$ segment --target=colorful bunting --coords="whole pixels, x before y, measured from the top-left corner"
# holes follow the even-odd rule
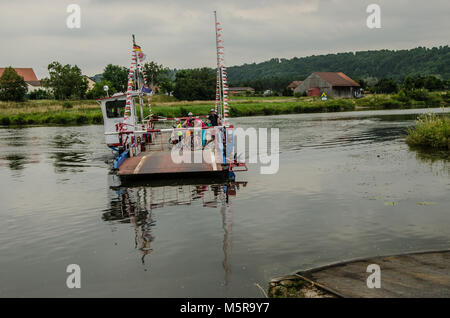
[[[126,105],[124,115],[124,123],[128,123],[128,119],[131,115],[131,100],[132,98],[131,93],[133,85],[134,69],[133,63],[134,64],[136,64],[135,59],[136,61],[136,47],[137,46],[133,47],[131,59],[131,64],[129,72],[129,79],[126,96]]]
[[[224,117],[228,117],[228,95],[227,74],[226,69],[224,65],[224,49],[222,35],[222,27],[220,27],[220,23],[216,21],[216,29],[217,59],[218,63],[217,68],[217,74],[216,97],[215,110],[218,111],[218,110],[222,112]]]

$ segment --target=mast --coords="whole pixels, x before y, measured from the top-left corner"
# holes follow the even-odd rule
[[[133,48],[131,56],[131,63],[128,76],[128,82],[126,96],[126,103],[124,115],[124,123],[130,125],[130,124],[134,125],[136,116],[135,115],[135,109],[133,101],[132,92],[134,83],[133,81],[135,77],[136,67],[136,52],[133,45]],[[130,117],[133,118],[133,122],[130,123]],[[129,125],[128,127],[127,125],[124,130],[128,130]],[[134,44],[134,34],[133,36],[133,42]]]
[[[228,91],[227,76],[226,69],[224,65],[224,51],[223,40],[221,39],[222,33],[221,34],[222,29],[219,22],[217,22],[217,16],[216,11],[214,11],[215,21],[216,38],[217,58],[217,73],[218,77],[217,80],[216,103],[220,115],[224,124],[228,115]]]
[[[223,101],[223,94],[221,76],[220,59],[219,46],[219,42],[218,27],[219,23],[217,21],[217,14],[215,10],[214,12],[215,24],[216,44],[217,66],[217,74],[216,95],[216,101],[215,110],[221,115],[222,115]]]
[[[144,86],[145,83],[141,80],[140,76],[141,66],[139,59],[137,57],[137,53],[136,56],[136,70],[135,74],[136,82],[137,89],[139,90],[139,99],[140,115],[141,123],[144,118],[143,109],[143,93],[139,87]],[[132,35],[133,41],[133,50],[136,52],[135,48],[136,44],[135,40],[135,36],[134,34]]]

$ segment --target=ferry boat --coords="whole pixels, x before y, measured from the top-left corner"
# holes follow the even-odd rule
[[[128,79],[127,92],[106,97],[98,100],[103,114],[106,145],[115,152],[114,168],[120,177],[181,175],[179,174],[203,174],[222,175],[228,177],[234,177],[234,171],[247,171],[246,162],[239,162],[234,153],[234,126],[228,122],[228,91],[226,69],[224,65],[223,46],[221,35],[221,28],[214,11],[215,17],[216,44],[217,54],[217,71],[216,102],[214,108],[221,119],[221,126],[205,127],[194,125],[185,128],[175,127],[167,127],[167,122],[175,121],[177,119],[158,116],[153,115],[151,100],[153,93],[150,88],[152,83],[147,83],[143,65],[145,56],[142,52],[141,47],[136,44],[134,35]],[[201,123],[198,117],[179,118],[180,121],[185,121]],[[148,107],[148,115],[144,116],[144,107]],[[156,127],[165,122],[166,127]]]

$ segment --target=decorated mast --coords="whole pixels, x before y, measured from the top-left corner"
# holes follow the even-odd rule
[[[216,94],[216,98],[215,109],[216,113],[217,113],[221,114],[221,110],[220,111],[219,107],[221,108],[222,104],[222,93],[221,84],[220,67],[220,63],[219,46],[218,27],[217,16],[216,11],[214,11],[215,23],[216,44],[217,65],[217,73]]]
[[[134,108],[134,104],[132,101],[133,98],[132,94],[135,76],[136,64],[136,52],[133,45],[132,53],[131,58],[131,63],[128,76],[128,82],[126,96],[126,103],[124,115],[124,121],[125,125],[124,130],[128,130],[130,124],[134,126],[135,122],[130,122],[130,117],[135,114]],[[134,42],[134,34],[133,36],[133,44]]]
[[[130,69],[129,70],[127,92],[126,94],[127,98],[125,111],[124,116],[124,120],[127,124],[131,124],[128,120],[131,114],[136,115],[134,107],[132,102],[132,94],[133,88],[136,88],[139,96],[140,112],[141,122],[144,118],[143,109],[143,97],[145,93],[148,98],[149,117],[150,121],[154,113],[152,113],[151,96],[152,91],[149,86],[150,83],[147,82],[146,75],[142,64],[146,57],[142,50],[140,46],[136,44],[134,35],[132,35],[133,45]]]
[[[139,91],[139,97],[140,117],[142,121],[144,117],[143,110],[143,92],[141,88],[145,86],[145,78],[141,80],[141,75],[143,78],[142,71],[141,58],[138,59],[138,54],[136,53],[142,53],[140,47],[136,45],[135,38],[134,34],[132,35],[133,41],[133,50],[135,51],[135,55],[136,61],[135,59],[136,65],[136,71],[137,69],[136,76],[136,86]]]
[[[216,97],[216,102],[215,109],[220,115],[224,122],[228,116],[228,91],[227,76],[226,69],[224,65],[224,49],[222,37],[222,29],[220,24],[217,20],[217,16],[216,11],[214,11],[215,21],[216,42],[217,60],[217,74]]]

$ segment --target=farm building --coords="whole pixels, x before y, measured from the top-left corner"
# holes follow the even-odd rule
[[[303,81],[294,81],[292,82],[286,87],[292,91],[294,91],[296,87],[297,87],[303,83]]]
[[[342,72],[315,72],[310,75],[299,85],[294,89],[294,93],[298,93],[302,94],[306,92],[310,96],[320,96],[323,92],[329,97],[353,97],[360,90],[360,85]]]
[[[253,88],[249,87],[231,87],[228,89],[229,95],[244,94],[248,92],[253,93],[256,91]]]
[[[41,86],[40,82],[35,74],[33,69],[31,68],[14,68],[17,74],[23,77],[27,85],[28,91],[29,92],[33,91],[37,89],[41,88]],[[0,68],[0,76],[2,75],[5,69],[6,68]]]

